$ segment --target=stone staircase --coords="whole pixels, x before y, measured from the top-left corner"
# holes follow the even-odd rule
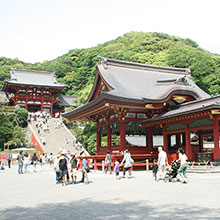
[[[69,151],[72,153],[76,153],[76,155],[80,155],[80,152],[84,151],[86,155],[90,155],[88,153],[83,147],[76,139],[75,137],[59,118],[52,118],[48,120],[47,124],[49,129],[46,132],[44,129],[43,119],[37,117],[37,121],[31,120],[31,122],[29,122],[29,126],[32,131],[37,139],[39,143],[44,149],[47,153],[56,153],[60,152],[61,149],[64,149],[66,152]],[[42,126],[38,129],[35,124],[42,124]],[[45,144],[42,143],[45,141]],[[40,130],[40,134],[39,131],[37,130]]]
[[[192,173],[220,173],[220,166],[203,165],[199,166],[201,165],[197,165],[195,166],[188,166],[187,172]]]

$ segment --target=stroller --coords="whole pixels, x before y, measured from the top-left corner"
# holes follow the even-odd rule
[[[167,171],[165,178],[165,180],[168,180],[170,182],[174,182],[177,177],[178,173],[178,168],[179,170],[180,165],[175,159],[171,164]]]

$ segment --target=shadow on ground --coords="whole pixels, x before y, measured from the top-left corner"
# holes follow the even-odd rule
[[[57,220],[76,219],[85,220],[89,219],[94,220],[125,219],[139,219],[143,220],[148,219],[156,219],[167,220],[172,219],[177,220],[194,219],[196,218],[200,220],[203,219],[219,219],[220,214],[220,210],[208,208],[204,208],[182,205],[164,205],[164,207],[157,207],[159,208],[151,207],[146,201],[140,202],[122,202],[118,199],[113,200],[112,203],[106,202],[101,202],[93,201],[89,199],[85,199],[66,203],[42,204],[42,205],[32,208],[16,207],[0,210],[0,219],[3,220]]]

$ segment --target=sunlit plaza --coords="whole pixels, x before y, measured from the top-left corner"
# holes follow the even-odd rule
[[[89,174],[89,184],[80,183],[63,186],[55,183],[55,171],[47,165],[43,171],[38,166],[37,173],[33,173],[31,166],[28,174],[18,175],[16,164],[12,168],[0,172],[0,193],[1,197],[0,220],[18,219],[16,220],[57,219],[182,219],[219,219],[220,213],[219,205],[220,187],[220,173],[202,173],[204,174],[189,173],[189,183],[185,184],[178,182],[173,183],[160,181],[158,182],[153,181],[152,175],[152,171],[133,171],[131,179],[127,178],[118,180],[117,181],[114,174],[104,174],[100,171],[91,171]],[[78,180],[81,180],[81,173],[78,173]]]

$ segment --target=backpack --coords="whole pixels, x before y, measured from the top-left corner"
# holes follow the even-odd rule
[[[63,159],[60,159],[59,164],[60,171],[61,170],[65,170],[67,167],[67,161],[64,157]]]

